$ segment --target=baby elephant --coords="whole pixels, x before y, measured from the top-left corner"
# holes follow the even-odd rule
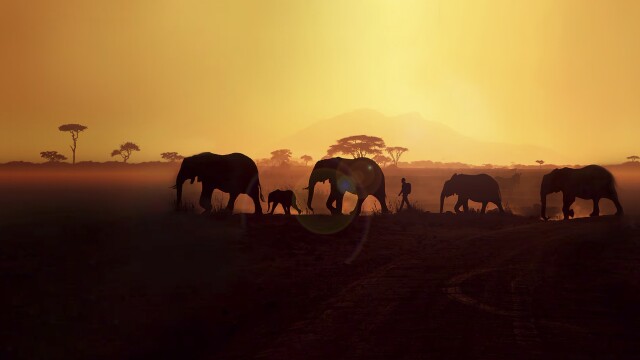
[[[296,197],[293,191],[289,190],[276,190],[271,192],[268,196],[268,207],[267,211],[269,214],[273,214],[276,207],[281,204],[284,210],[285,214],[290,215],[290,208],[293,207],[300,215],[301,211],[296,202]],[[272,202],[273,206],[271,207]]]

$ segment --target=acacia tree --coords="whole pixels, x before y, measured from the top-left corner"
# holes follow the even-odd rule
[[[396,146],[397,147],[387,147],[386,150],[387,152],[390,156],[395,166],[397,166],[397,165],[402,154],[409,150],[408,148]]]
[[[116,149],[112,151],[111,156],[120,156],[123,158],[123,162],[126,163],[130,157],[133,151],[140,151],[140,149],[138,145],[132,142],[127,142],[125,143],[120,145],[119,149]]]
[[[543,160],[536,160],[535,162],[539,164],[540,166],[541,169],[541,166],[546,162]]]
[[[628,157],[627,158],[627,159],[633,162],[636,162],[639,158],[640,160],[640,157],[635,155],[633,155]]]
[[[168,162],[173,162],[184,159],[184,156],[181,155],[176,152],[165,152],[160,154],[163,159],[170,161]]]
[[[363,135],[355,135],[339,139],[336,144],[330,146],[327,152],[327,156],[333,156],[337,154],[341,154],[350,155],[354,158],[366,157],[369,155],[373,156],[381,154],[386,145],[385,144],[383,139],[379,137]]]
[[[390,157],[380,154],[373,157],[373,160],[379,164],[383,167],[385,167],[387,163],[391,162],[392,160]]]
[[[87,127],[83,125],[79,124],[64,124],[58,127],[59,130],[65,132],[70,132],[72,139],[73,143],[70,147],[72,151],[73,157],[72,163],[75,164],[76,154],[77,142],[78,136],[79,138],[79,133],[87,129]]]
[[[44,152],[40,152],[40,156],[45,159],[49,162],[57,162],[67,160],[67,157],[61,154],[60,154],[56,151],[42,151]]]
[[[306,167],[308,163],[309,162],[313,161],[313,158],[310,156],[305,154],[306,155],[301,156],[300,158],[305,164]]]
[[[288,163],[290,161],[292,154],[291,150],[287,149],[279,149],[271,152],[271,159],[272,161],[280,164],[280,165],[284,165]]]

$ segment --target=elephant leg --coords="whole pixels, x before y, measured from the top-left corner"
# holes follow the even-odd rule
[[[258,190],[250,195],[254,203],[254,214],[259,215],[263,215],[260,199]]]
[[[333,207],[333,203],[336,199],[334,192],[332,191],[329,195],[329,196],[326,202],[326,206],[332,214],[336,214],[336,209],[337,208]]]
[[[269,213],[271,215],[273,215],[276,207],[277,207],[279,203],[276,200],[271,207],[271,209]]]
[[[208,186],[203,185],[203,187],[199,201],[200,206],[205,209],[203,212],[203,214],[211,212],[212,209],[211,200],[214,189],[212,186]]]
[[[464,198],[466,199],[463,199],[462,205],[465,213],[468,213],[469,212],[468,199],[469,198]]]
[[[568,220],[569,218],[574,216],[574,212],[571,208],[571,206],[575,200],[575,196],[563,195],[563,204],[562,211],[564,216],[564,220]]]
[[[239,195],[238,193],[231,193],[229,199],[226,209],[229,212],[233,212],[235,203],[236,200]]]
[[[262,215],[263,213],[261,204],[260,191],[259,185],[257,185],[253,187],[253,189],[248,194],[252,199],[254,203],[254,214],[257,215]]]
[[[500,200],[497,201],[493,203],[498,207],[498,208],[500,212],[500,213],[504,213],[504,210]]]
[[[600,199],[596,197],[596,198],[593,199],[593,210],[591,214],[590,215],[591,217],[595,217],[599,216],[599,201]]]
[[[622,207],[619,201],[617,194],[614,190],[610,196],[609,197],[609,198],[614,204],[616,208],[616,215],[619,216],[623,215],[624,212]]]
[[[460,213],[460,207],[463,206],[463,199],[460,197],[458,197],[458,199],[454,207],[454,209],[456,213]]]
[[[354,209],[351,213],[351,215],[353,215],[358,216],[361,212],[362,205],[366,198],[361,198],[359,197],[357,201],[356,205]]]
[[[301,210],[297,205],[295,201],[294,201],[291,206],[299,213],[297,214],[301,214],[302,211]]]
[[[487,205],[489,203],[485,202],[482,202],[482,206],[481,211],[482,214],[485,214]]]
[[[288,206],[284,206],[283,204],[284,211],[286,215],[290,215],[290,206],[286,205]]]
[[[385,196],[379,192],[375,194],[374,195],[374,196],[379,202],[381,206],[381,210],[383,214],[385,214],[389,213],[389,210],[385,202]]]
[[[342,214],[343,206],[344,194],[339,194],[337,195],[336,204],[336,213],[338,214]]]

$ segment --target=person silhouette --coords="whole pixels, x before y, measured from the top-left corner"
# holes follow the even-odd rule
[[[402,178],[401,181],[402,184],[400,194],[399,192],[398,196],[402,195],[402,201],[400,207],[398,211],[400,211],[403,209],[405,202],[406,204],[408,209],[412,209],[408,199],[408,196],[411,192],[411,184],[407,182],[405,178]]]

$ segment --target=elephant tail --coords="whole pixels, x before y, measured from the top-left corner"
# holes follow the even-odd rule
[[[258,180],[258,184],[259,192],[260,200],[263,202],[265,202],[265,200],[263,196],[261,185]]]

